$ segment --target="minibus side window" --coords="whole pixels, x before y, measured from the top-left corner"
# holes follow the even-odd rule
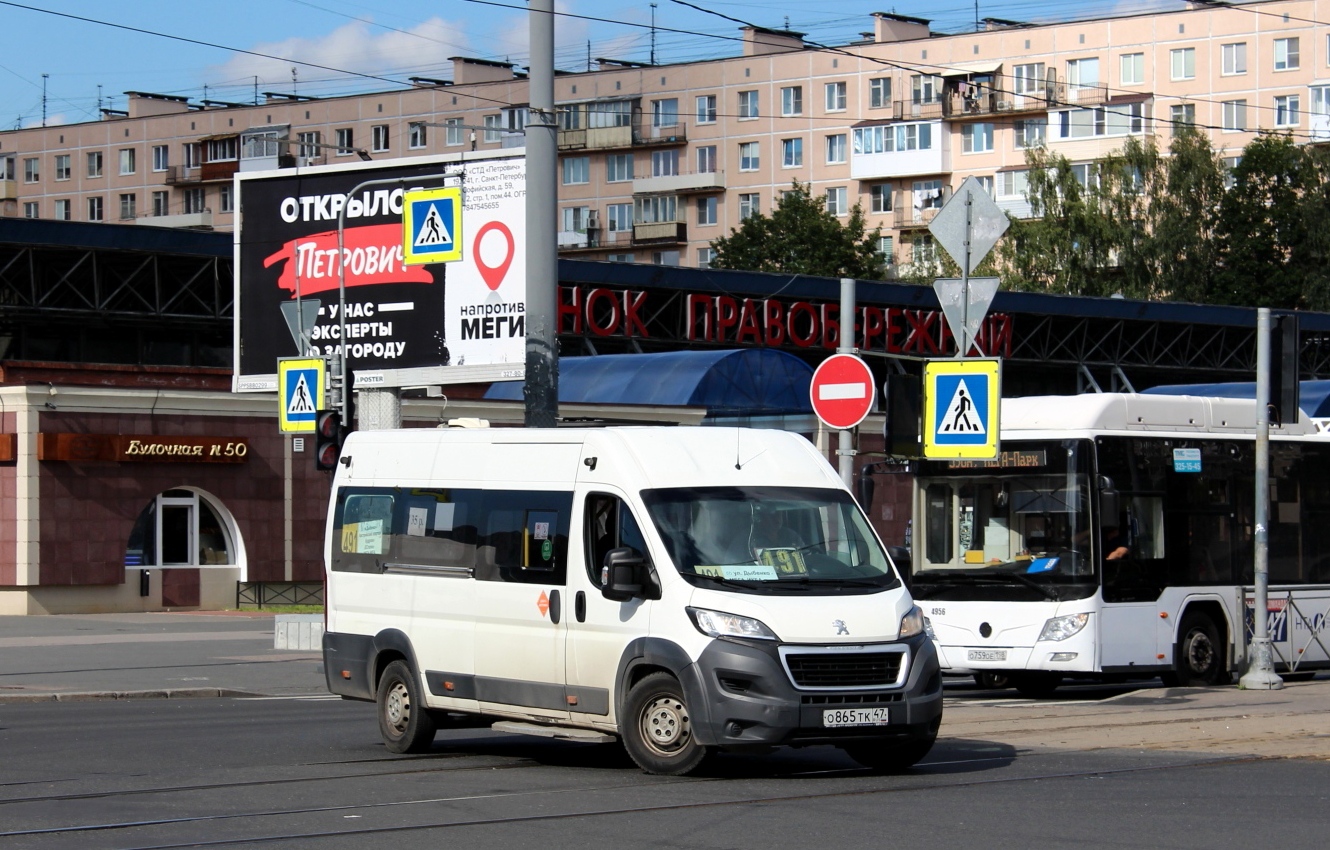
[[[345,489],[340,493],[337,509],[335,513],[332,552],[332,569],[338,571],[379,573],[388,558],[392,542],[394,509],[397,500],[396,491],[389,488],[367,488],[358,490]]]
[[[563,585],[566,579],[567,548],[572,499],[571,493],[531,491],[476,491],[478,501],[483,503],[476,550],[476,576],[478,580]]]
[[[476,529],[473,517],[475,505],[482,491],[411,489],[403,492],[399,499],[399,511],[395,525],[397,532],[394,538],[394,559],[408,565],[463,567],[474,567],[476,560]]]

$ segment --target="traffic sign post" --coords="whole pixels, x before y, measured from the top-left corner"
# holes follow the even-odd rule
[[[303,434],[314,433],[317,411],[323,408],[326,389],[326,361],[322,358],[280,358],[278,362],[279,408],[279,429],[280,433]]]
[[[849,430],[859,425],[873,408],[876,400],[876,387],[872,372],[864,361],[856,355],[838,353],[824,360],[815,370],[810,386],[810,397],[813,408],[820,420],[832,429]]]
[[[957,361],[930,360],[924,367],[924,457],[931,459],[996,459],[998,455],[999,415],[1001,392],[1001,361],[997,359],[968,359]]]

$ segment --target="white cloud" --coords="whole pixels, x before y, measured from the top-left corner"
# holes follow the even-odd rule
[[[215,85],[231,84],[258,76],[260,84],[288,91],[291,83],[291,68],[296,67],[300,81],[324,80],[340,76],[327,68],[358,74],[399,77],[416,73],[436,73],[447,64],[447,57],[468,54],[470,39],[461,25],[435,17],[405,32],[383,30],[362,22],[353,22],[317,38],[295,38],[252,46],[252,51],[282,58],[272,59],[239,53],[226,63],[207,69],[203,82]],[[298,63],[311,63],[325,67],[317,68]]]

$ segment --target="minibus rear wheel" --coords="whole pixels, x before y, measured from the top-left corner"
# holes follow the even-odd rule
[[[435,737],[436,727],[434,719],[426,709],[418,681],[406,662],[397,659],[388,665],[379,681],[376,703],[380,730],[387,750],[399,754],[428,752]]]
[[[621,733],[625,749],[637,765],[649,774],[673,776],[685,775],[699,768],[710,754],[709,748],[698,743],[693,735],[690,715],[680,683],[670,673],[656,672],[646,676],[629,690],[625,704]]]

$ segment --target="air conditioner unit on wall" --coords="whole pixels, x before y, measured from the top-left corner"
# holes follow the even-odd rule
[[[1004,100],[998,100],[995,104],[995,111],[1010,111],[1013,109],[1013,105],[1012,101]]]
[[[593,210],[588,213],[586,225],[587,229],[600,229],[598,211]]]

